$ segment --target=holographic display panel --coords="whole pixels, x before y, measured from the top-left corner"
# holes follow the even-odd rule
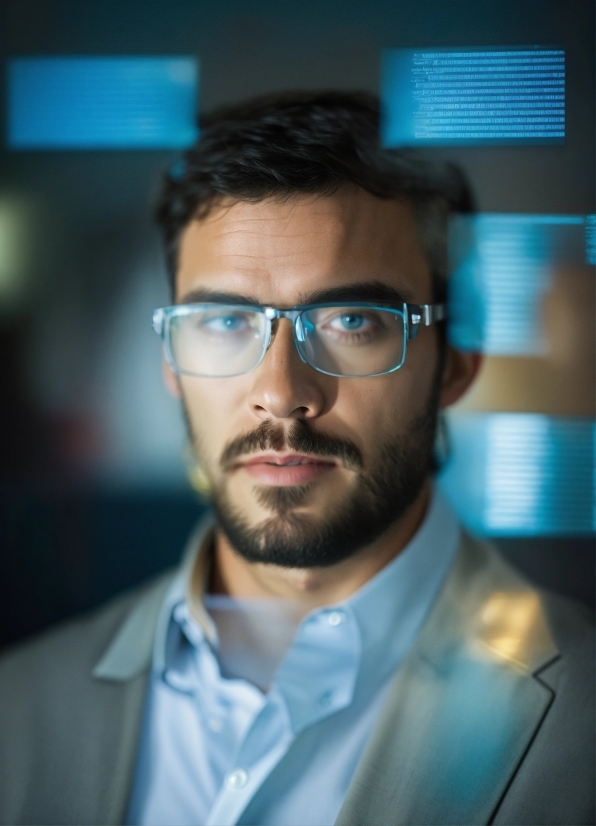
[[[596,265],[596,215],[588,215],[586,218],[586,227],[585,231],[586,235],[586,260],[589,265]]]
[[[452,414],[449,420],[449,430],[452,455],[440,478],[440,484],[468,529],[480,536],[574,536],[589,535],[596,529],[594,469],[596,424],[589,419],[557,417],[531,413]]]
[[[8,62],[8,119],[7,140],[9,148],[21,150],[66,149],[142,149],[183,148],[193,143],[197,133],[196,122],[198,79],[198,65],[195,59],[183,57],[135,58],[18,58]]]
[[[458,349],[483,351],[488,356],[542,356],[547,346],[543,328],[543,302],[557,272],[568,264],[585,264],[594,254],[594,216],[499,214],[482,214],[475,216],[458,216],[451,221],[449,232],[450,284],[449,295],[449,340]]]
[[[386,50],[383,55],[382,72],[382,96],[384,107],[382,142],[385,147],[432,145],[533,144],[562,142],[565,137],[565,53],[563,49],[533,47],[524,49],[402,49]]]

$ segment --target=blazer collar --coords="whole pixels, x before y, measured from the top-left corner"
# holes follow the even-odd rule
[[[150,665],[156,629],[161,607],[174,575],[171,571],[157,579],[142,595],[136,602],[124,621],[105,652],[92,670],[92,676],[97,679],[120,682],[130,680],[147,670]]]
[[[545,619],[539,594],[488,546],[464,537],[448,579],[416,642],[397,673],[389,698],[366,748],[337,821],[337,826],[352,826],[363,823],[412,824],[462,823],[488,824],[553,698],[553,692],[536,677],[539,670],[558,656]]]
[[[148,587],[127,616],[105,652],[92,670],[92,676],[99,679],[114,681],[124,681],[132,679],[148,669],[152,662],[158,667],[162,666],[166,655],[168,627],[173,604],[185,596],[192,600],[192,594],[185,594],[191,577],[206,576],[208,571],[208,556],[204,546],[214,524],[214,517],[209,513],[200,520],[187,543],[180,567],[161,576]],[[193,610],[204,612],[200,619],[208,624],[209,620],[201,605],[195,607],[193,601]],[[196,556],[200,557],[201,566],[195,565]]]
[[[488,823],[554,697],[551,689],[537,678],[538,672],[558,656],[545,619],[539,594],[489,547],[464,537],[448,578],[416,642],[399,669],[386,704],[362,758],[337,821],[337,826],[355,826],[362,823],[412,824],[461,823]],[[111,744],[112,757],[120,754],[121,780],[109,791],[105,822],[116,822],[124,810],[133,767],[144,695],[145,677],[151,663],[154,646],[175,574],[167,573],[144,591],[92,672],[95,679],[121,684],[122,742]],[[211,525],[202,521],[189,544],[195,549]]]
[[[147,586],[135,600],[131,609],[110,642],[106,650],[91,672],[95,691],[104,697],[106,683],[111,686],[109,690],[111,717],[120,721],[117,727],[118,734],[116,738],[108,733],[98,717],[91,716],[88,733],[99,764],[113,766],[110,783],[101,786],[97,785],[87,789],[86,805],[93,814],[93,821],[109,824],[122,823],[125,817],[134,773],[149,671],[158,639],[165,644],[166,620],[170,598],[175,597],[180,583],[186,581],[197,552],[212,524],[213,518],[209,515],[201,520],[190,538],[180,568],[162,575]]]

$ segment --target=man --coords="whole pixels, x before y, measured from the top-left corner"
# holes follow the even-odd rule
[[[467,537],[432,483],[438,412],[460,398],[478,372],[479,356],[450,349],[445,338],[446,226],[450,212],[471,209],[470,194],[454,168],[433,169],[413,156],[383,153],[377,148],[378,105],[365,94],[281,95],[221,111],[205,122],[201,139],[167,179],[159,209],[172,275],[173,304],[155,311],[154,326],[165,342],[165,384],[182,401],[201,477],[212,493],[213,514],[192,536],[180,569],[7,654],[1,666],[1,814],[3,823],[279,824],[593,824],[592,627],[575,605],[535,590],[490,547]]]

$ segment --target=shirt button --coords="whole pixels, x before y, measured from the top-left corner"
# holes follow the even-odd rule
[[[331,705],[333,697],[333,693],[330,689],[321,695],[319,699],[319,703],[323,708],[327,708]]]
[[[230,788],[237,789],[243,788],[247,784],[249,777],[247,772],[244,769],[240,768],[231,772],[228,776],[227,780],[227,784]]]
[[[328,623],[332,626],[337,626],[341,624],[341,623],[345,621],[346,617],[345,613],[342,611],[332,611],[328,616]]]

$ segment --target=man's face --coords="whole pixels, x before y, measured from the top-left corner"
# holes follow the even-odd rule
[[[338,378],[319,373],[301,360],[294,346],[291,322],[283,319],[276,323],[272,344],[258,367],[243,376],[220,378],[179,377],[179,385],[197,455],[211,481],[220,524],[234,547],[250,561],[268,561],[293,567],[309,567],[337,562],[373,541],[414,502],[428,476],[437,409],[439,351],[436,328],[423,328],[408,345],[405,363],[397,372],[374,377]],[[249,297],[255,303],[285,308],[318,300],[324,291],[379,284],[397,291],[407,302],[430,303],[433,299],[429,264],[422,250],[412,210],[406,203],[379,199],[355,187],[332,196],[300,196],[284,202],[270,199],[260,203],[232,202],[214,209],[205,220],[191,222],[181,238],[176,300],[179,304],[202,300],[209,294]]]

